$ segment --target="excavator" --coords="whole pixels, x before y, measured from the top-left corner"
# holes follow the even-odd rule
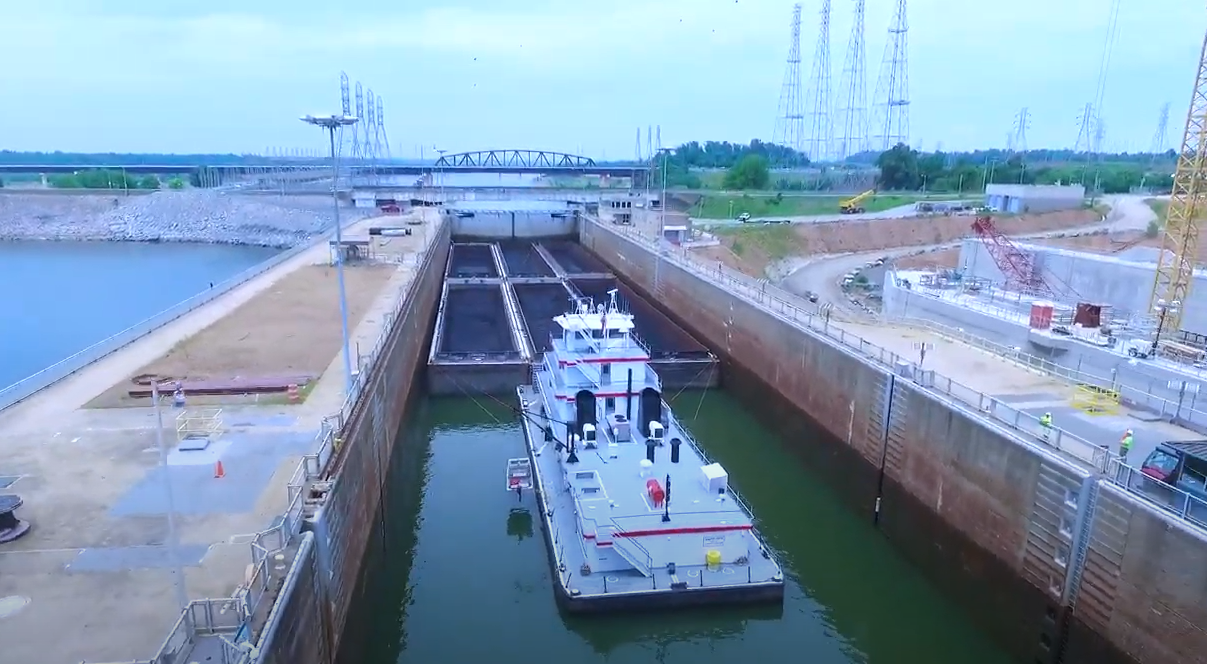
[[[859,205],[864,201],[875,194],[875,190],[867,190],[851,198],[841,201],[839,205],[839,211],[843,214],[857,214],[865,212],[865,208]]]

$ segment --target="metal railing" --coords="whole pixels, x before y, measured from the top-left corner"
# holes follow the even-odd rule
[[[1176,400],[1158,396],[1155,392],[1159,386],[1168,388],[1168,382],[1148,377],[1146,386],[1140,387],[1120,377],[1118,370],[1113,376],[1103,376],[1064,366],[1050,360],[1028,353],[1020,348],[998,343],[953,327],[929,320],[910,317],[895,317],[890,319],[927,330],[950,339],[979,349],[1018,366],[1041,374],[1066,380],[1075,384],[1089,385],[1118,392],[1122,404],[1151,411],[1173,422],[1184,421],[1207,422],[1207,412],[1197,409],[1198,390],[1192,391],[1182,399]]]
[[[1107,479],[1125,488],[1133,495],[1201,529],[1207,529],[1207,501],[1184,490],[1150,476],[1116,458],[1110,462],[1107,473]]]
[[[157,314],[80,351],[16,383],[0,389],[0,411],[19,403],[40,391],[160,328],[165,325],[193,311],[252,279],[311,249],[314,244],[303,244],[283,252]]]
[[[276,565],[275,557],[293,544],[302,532],[308,491],[311,484],[332,474],[331,462],[340,449],[342,431],[368,381],[368,368],[377,364],[397,318],[403,313],[435,253],[430,250],[440,238],[448,222],[443,220],[429,242],[419,253],[420,259],[414,276],[395,300],[395,309],[385,315],[378,337],[369,353],[359,359],[360,370],[354,380],[353,386],[338,412],[323,419],[316,437],[315,451],[301,457],[287,485],[288,504],[277,524],[251,536],[249,543],[252,573],[230,598],[195,600],[184,610],[153,659],[132,661],[127,664],[176,664],[199,637],[216,635],[223,639],[222,664],[250,664],[259,656],[255,649],[240,647],[246,643],[258,643],[264,634],[256,632],[255,619],[264,602],[275,602],[272,568]],[[296,558],[288,564],[290,569],[298,563]],[[222,607],[216,615],[213,607]]]
[[[661,258],[681,268],[699,275],[722,289],[753,303],[774,316],[832,340],[894,374],[902,363],[916,368],[915,362],[844,330],[842,324],[819,314],[819,304],[812,304],[779,288],[735,271],[719,262],[712,266],[703,265],[692,257],[687,249],[671,248],[657,239],[624,226],[612,226],[589,220],[596,228],[628,239],[646,247]],[[1098,471],[1104,471],[1109,454],[1105,449],[1061,428],[1043,426],[1037,417],[1011,407],[999,400],[933,371],[924,371],[919,386],[942,395],[993,419],[1023,436],[1025,440],[1058,450]]]

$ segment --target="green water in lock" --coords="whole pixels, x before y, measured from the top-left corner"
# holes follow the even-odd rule
[[[367,617],[357,638],[367,638],[368,664],[490,663],[533,664],[537,661],[699,664],[746,662],[807,662],[811,664],[1006,664],[1012,662],[894,551],[869,522],[848,510],[786,450],[783,444],[723,391],[685,393],[673,400],[677,416],[711,455],[727,468],[732,483],[755,510],[761,534],[778,553],[788,579],[783,607],[722,607],[662,613],[569,617],[558,613],[534,495],[518,497],[505,489],[506,460],[524,456],[523,434],[510,404],[486,397],[424,401],[406,433],[412,437],[395,460],[394,481],[421,482],[421,491],[391,488],[383,552],[369,571],[373,598],[356,612]]]

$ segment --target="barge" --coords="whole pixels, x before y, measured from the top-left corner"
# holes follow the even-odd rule
[[[571,301],[570,311],[553,319],[561,333],[532,371],[532,382],[517,389],[528,457],[508,460],[507,487],[522,499],[527,490],[536,495],[559,603],[569,611],[595,611],[723,603],[783,601],[784,581],[781,565],[756,531],[753,514],[730,485],[724,466],[709,459],[676,419],[663,398],[660,379],[650,366],[650,352],[635,335],[633,315],[618,308],[616,290],[611,290],[608,304],[594,304],[589,297]]]

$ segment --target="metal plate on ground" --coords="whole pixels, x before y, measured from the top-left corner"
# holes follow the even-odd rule
[[[177,449],[181,451],[204,451],[209,445],[211,440],[207,437],[199,436],[188,436],[179,442]]]
[[[1142,411],[1129,411],[1128,414],[1131,418],[1144,422],[1153,422],[1164,421],[1166,418],[1157,413]]]
[[[20,479],[21,479],[21,476],[0,476],[0,489],[5,489],[10,487]]]

